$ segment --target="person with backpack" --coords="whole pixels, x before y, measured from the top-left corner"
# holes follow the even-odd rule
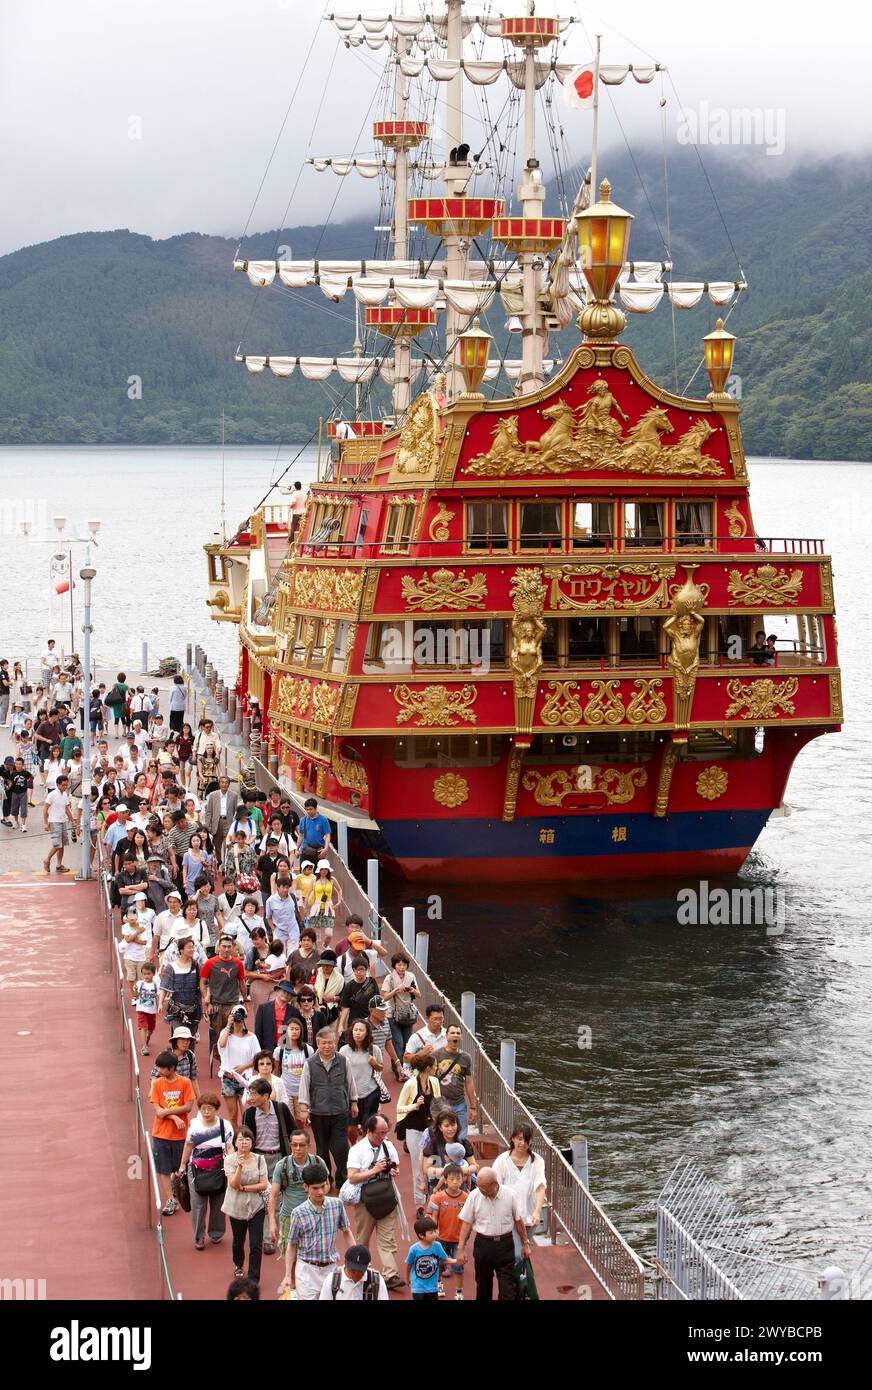
[[[268,1214],[268,1237],[273,1246],[277,1245],[282,1258],[286,1255],[288,1233],[291,1217],[295,1209],[306,1200],[306,1190],[303,1180],[303,1173],[312,1158],[309,1136],[304,1130],[295,1127],[290,1134],[290,1152],[279,1160],[273,1171],[269,1197]]]
[[[383,1277],[379,1272],[370,1268],[372,1255],[366,1245],[353,1245],[346,1252],[343,1268],[334,1272],[330,1279],[323,1283],[318,1301],[387,1301],[389,1297],[387,1286]]]
[[[222,1101],[215,1092],[205,1092],[198,1097],[198,1115],[190,1124],[179,1170],[188,1169],[191,1216],[195,1249],[204,1249],[206,1229],[210,1242],[217,1244],[225,1237],[226,1217],[222,1207],[226,1183],[223,1160],[232,1150],[232,1127],[217,1115]]]
[[[395,1181],[399,1166],[398,1150],[387,1140],[388,1122],[378,1112],[367,1120],[365,1137],[350,1148],[348,1156],[348,1182],[360,1188],[360,1199],[356,1214],[355,1225],[357,1240],[367,1247],[375,1231],[378,1251],[388,1290],[395,1290],[406,1286],[397,1268],[397,1246],[396,1231],[399,1202]]]
[[[103,704],[110,712],[115,726],[114,730],[115,736],[119,737],[123,730],[126,730],[129,720],[127,705],[128,699],[128,687],[126,683],[126,676],[124,672],[119,672],[115,683],[106,696]]]

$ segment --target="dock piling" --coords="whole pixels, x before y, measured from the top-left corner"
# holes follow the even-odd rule
[[[414,906],[404,906],[402,910],[403,936],[404,945],[407,951],[410,955],[414,956],[415,952],[415,910]]]
[[[516,1056],[516,1042],[512,1039],[502,1039],[500,1045],[500,1052],[499,1069],[500,1075],[508,1088],[514,1092],[515,1086]]]
[[[571,1161],[573,1170],[585,1187],[589,1189],[588,1147],[586,1137],[582,1135],[571,1136],[570,1145],[572,1157]]]
[[[337,847],[339,855],[343,862],[348,866],[348,826],[346,821],[341,820],[337,822]]]
[[[141,643],[141,672],[145,675],[148,671],[148,643],[144,639]]]
[[[461,995],[461,1016],[463,1024],[472,1035],[475,1036],[476,1016],[476,996],[474,992],[470,991],[464,991]]]
[[[415,958],[418,964],[425,973],[428,969],[429,935],[427,932],[417,932],[415,939]]]

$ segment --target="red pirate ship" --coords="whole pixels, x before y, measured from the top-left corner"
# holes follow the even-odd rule
[[[395,113],[375,126],[396,193],[391,260],[376,262],[237,262],[255,284],[315,284],[335,298],[350,289],[389,346],[384,355],[366,355],[359,340],[348,359],[244,357],[249,370],[341,374],[357,395],[354,420],[331,423],[332,445],[290,546],[286,508],[266,505],[230,541],[208,545],[212,615],[240,627],[240,698],[258,697],[273,768],[299,799],[314,791],[326,813],[357,827],[383,857],[410,877],[507,881],[537,872],[565,878],[725,872],[738,869],[784,794],[793,760],[809,739],[840,728],[842,712],[830,561],[820,540],[774,540],[755,533],[736,402],[727,392],[735,340],[721,322],[703,338],[710,392],[703,400],[677,395],[653,383],[620,338],[630,312],[647,312],[663,297],[684,308],[702,297],[726,306],[744,284],[663,281],[668,264],[628,261],[631,217],[590,174],[566,219],[542,217],[544,188],[535,154],[535,99],[545,81],[564,81],[583,94],[586,77],[554,56],[565,21],[534,16],[477,19],[451,0],[443,16],[371,20],[366,41],[381,34],[397,73]],[[516,217],[495,197],[467,196],[474,175],[463,140],[461,82],[491,80],[493,69],[524,95],[524,165]],[[407,118],[408,81],[428,75],[449,85],[443,197],[412,197],[410,179],[433,174],[419,148],[429,140],[428,123]],[[522,327],[522,357],[514,364],[497,357],[479,321],[497,294]],[[445,344],[429,382],[413,399],[411,386],[427,365],[412,343],[433,331],[438,314],[445,314]],[[464,35],[477,23],[515,56],[462,62]],[[364,421],[359,393],[380,374],[393,388],[391,414]],[[575,319],[583,339],[559,367],[546,356],[548,335]],[[651,80],[657,71],[597,64],[591,67],[595,101],[600,81]],[[413,228],[439,238],[437,253],[416,261],[410,242]],[[505,370],[514,393],[487,400],[479,388]],[[489,234],[500,255],[474,260],[471,247]],[[356,16],[331,16],[350,41],[358,33]],[[773,650],[754,642],[760,629],[780,634]]]

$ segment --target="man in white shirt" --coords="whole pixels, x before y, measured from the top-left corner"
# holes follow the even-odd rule
[[[58,706],[64,705],[68,707],[72,705],[74,694],[74,689],[67,672],[61,671],[52,691],[52,699],[54,704]]]
[[[43,687],[48,688],[52,678],[52,674],[57,658],[56,659],[55,648],[56,644],[54,639],[48,639],[46,650],[41,659],[42,670],[41,677],[41,683]]]
[[[356,1212],[355,1231],[360,1242],[367,1247],[375,1230],[378,1250],[388,1289],[399,1289],[406,1284],[398,1272],[396,1235],[397,1207],[384,1216],[377,1218],[366,1209],[363,1198],[366,1183],[388,1171],[395,1177],[399,1166],[399,1159],[394,1145],[387,1140],[388,1124],[382,1115],[376,1113],[367,1120],[365,1137],[351,1147],[348,1157],[348,1182],[355,1185],[362,1184],[361,1200]]]
[[[446,1030],[443,1026],[444,1012],[440,1005],[432,1004],[426,1008],[426,1025],[410,1036],[403,1058],[404,1068],[407,1076],[412,1076],[411,1065],[413,1059],[433,1055],[444,1047],[447,1036]]]
[[[370,1269],[371,1257],[369,1249],[364,1245],[354,1245],[349,1248],[346,1254],[343,1268],[334,1272],[322,1285],[318,1301],[389,1301],[389,1296],[385,1280],[379,1272]]]
[[[71,872],[63,863],[64,848],[69,844],[69,834],[73,823],[73,819],[68,791],[69,779],[65,774],[58,777],[54,791],[49,792],[44,803],[44,831],[50,834],[52,847],[44,861],[44,871],[49,874],[52,857],[57,856],[57,873],[66,873]]]
[[[154,921],[150,958],[154,963],[158,963],[160,953],[166,951],[173,937],[174,930],[183,920],[181,895],[175,888],[166,893],[166,909],[157,915]]]
[[[144,755],[151,742],[150,737],[146,729],[144,728],[142,719],[136,718],[133,722],[131,736],[140,754]]]
[[[531,1252],[526,1228],[516,1192],[511,1188],[500,1184],[492,1168],[479,1169],[477,1188],[470,1193],[460,1213],[461,1235],[455,1262],[462,1266],[466,1259],[465,1249],[471,1233],[475,1235],[473,1254],[478,1301],[493,1301],[493,1275],[497,1277],[499,1301],[516,1301],[517,1293],[513,1274],[515,1261],[512,1229],[516,1229],[521,1240],[522,1258],[529,1259]]]

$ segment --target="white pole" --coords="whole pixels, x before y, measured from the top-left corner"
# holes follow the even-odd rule
[[[426,973],[428,969],[429,939],[429,934],[425,932],[417,932],[415,939],[415,958],[422,971]]]
[[[347,822],[343,820],[337,821],[338,843],[338,853],[344,864],[348,866],[348,826]]]
[[[516,1044],[513,1039],[502,1039],[500,1045],[499,1072],[504,1082],[510,1090],[515,1090]]]
[[[572,1168],[584,1186],[589,1189],[588,1147],[586,1137],[582,1135],[571,1136],[570,1143],[572,1158]]]
[[[408,258],[408,149],[402,140],[394,155],[394,176],[395,194],[393,236],[393,251],[395,260],[403,261]],[[408,410],[411,398],[411,344],[407,335],[399,334],[395,337],[393,404],[394,413],[400,423]],[[401,69],[399,60],[407,53],[408,43],[404,36],[398,35],[395,41],[397,60],[395,86],[395,119],[400,121],[406,118],[406,78]]]
[[[379,910],[379,860],[371,858],[367,860],[367,896],[372,904],[377,915]]]
[[[450,199],[465,195],[468,173],[464,168],[454,169],[447,164],[450,151],[463,143],[463,73],[459,68],[456,74],[446,85],[445,126],[446,134],[446,194]],[[456,362],[458,337],[466,320],[458,311],[449,305],[446,310],[446,383],[449,402],[465,390],[462,375]],[[463,59],[462,0],[447,0],[446,23],[446,58],[450,60]],[[446,279],[465,279],[467,254],[458,235],[449,235],[444,238],[446,258]]]
[[[86,554],[86,564],[79,573],[84,585],[83,661],[84,669],[83,694],[83,760],[82,809],[82,861],[80,879],[88,880],[92,879],[91,858],[91,744],[90,715],[91,687],[91,583],[96,573]]]
[[[414,906],[407,906],[402,909],[403,939],[404,945],[407,951],[413,956],[415,952],[415,910]]]
[[[599,111],[600,63],[601,35],[596,34],[596,49],[593,98],[593,117],[592,142],[590,201],[590,206],[598,200],[597,168]]]
[[[468,991],[464,991],[461,995],[461,1016],[464,1025],[473,1036],[475,1035],[476,1015],[476,996],[474,992]]]

